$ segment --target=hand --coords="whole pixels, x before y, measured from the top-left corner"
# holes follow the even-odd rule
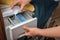
[[[37,36],[39,31],[41,30],[37,28],[30,28],[25,26],[22,28],[26,31],[25,34],[27,36]]]
[[[24,6],[25,6],[29,3],[30,3],[31,0],[14,0],[14,3],[12,5],[12,9],[16,4],[20,3],[21,5],[19,12],[20,10],[20,12],[23,11]]]

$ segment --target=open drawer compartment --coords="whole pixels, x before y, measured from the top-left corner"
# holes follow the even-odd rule
[[[20,13],[16,15],[20,20],[22,22],[28,21],[29,20],[33,18],[32,15],[31,17],[32,11],[31,14],[29,12],[25,11],[22,13]],[[30,15],[29,16],[29,14],[30,14]]]
[[[10,21],[14,26],[22,22],[18,19],[18,17],[14,15],[11,16],[8,17],[8,18]]]
[[[12,27],[9,27],[10,35],[10,39],[12,40],[16,40],[21,34],[22,36],[22,33],[26,32],[22,29],[24,25],[27,25],[29,27],[37,27],[37,20],[38,19],[34,18],[32,19],[31,19],[27,21],[16,25]]]
[[[8,26],[5,26],[9,28],[6,29],[6,34],[9,34],[9,35],[7,35],[7,38],[8,40],[17,40],[18,37],[23,34],[22,33],[26,32],[22,29],[24,25],[27,25],[28,27],[37,27],[37,18],[33,18],[32,16],[27,13],[24,13],[22,16],[24,16],[26,18],[26,21],[23,22],[21,22],[18,17],[13,15],[12,19],[11,16],[7,17],[4,18],[6,24],[7,23],[6,25],[8,25]],[[9,22],[10,24],[8,25],[8,23],[7,22]],[[13,22],[16,21],[15,23]],[[15,24],[17,22],[17,24]],[[10,26],[11,24],[12,26]],[[25,15],[27,15],[25,16]],[[15,19],[14,18],[15,18]],[[13,19],[14,19],[14,20]],[[8,20],[8,21],[7,21]]]
[[[30,12],[32,13],[26,12],[21,13],[23,14],[20,13],[16,15],[14,15],[7,17],[9,21],[10,21],[13,26],[14,24],[14,26],[18,24],[23,23],[30,20],[31,19],[33,19],[32,14],[34,13]]]

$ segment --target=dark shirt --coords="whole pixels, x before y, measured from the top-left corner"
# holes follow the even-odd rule
[[[34,11],[37,18],[37,27],[40,28],[44,28],[45,23],[47,22],[49,18],[52,14],[52,13],[57,6],[58,6],[58,2],[56,2],[53,0],[32,0],[31,2],[34,6],[35,7],[35,11]]]

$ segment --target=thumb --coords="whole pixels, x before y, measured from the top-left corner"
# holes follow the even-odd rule
[[[26,26],[25,26],[22,28],[28,32],[30,31],[30,28]]]
[[[24,8],[25,5],[23,3],[20,8],[20,12],[22,12]]]

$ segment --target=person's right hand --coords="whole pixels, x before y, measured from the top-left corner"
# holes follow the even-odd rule
[[[25,31],[25,35],[28,36],[37,36],[39,33],[40,29],[36,28],[30,28],[26,26],[23,27],[23,28]]]
[[[22,4],[21,5],[19,12],[20,10],[20,12],[23,11],[24,6],[26,6],[29,2],[30,4],[31,0],[14,0],[14,3],[12,4],[12,8],[18,3]]]

